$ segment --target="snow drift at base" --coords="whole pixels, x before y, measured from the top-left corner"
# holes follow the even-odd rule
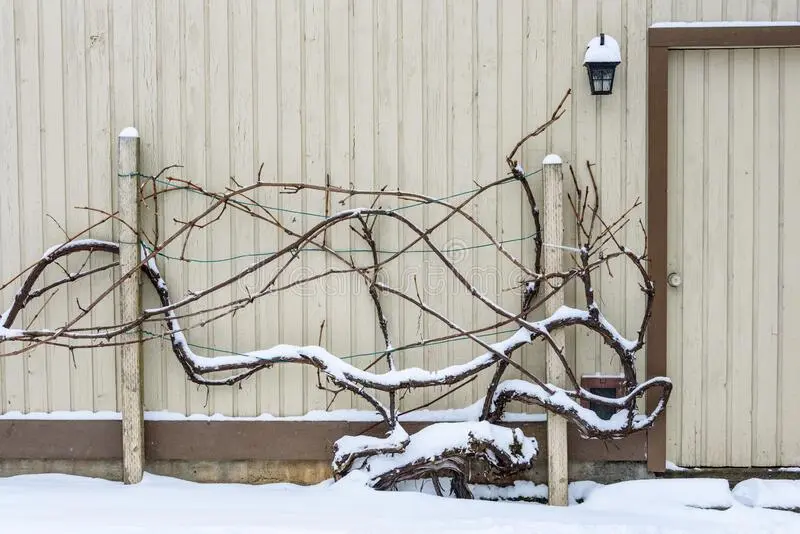
[[[646,498],[673,492],[710,492],[709,500],[725,499],[726,488],[701,482],[696,489],[693,479],[664,487],[663,480],[643,481],[636,486],[636,503],[603,497],[603,493],[628,497],[633,492],[600,485],[577,486],[586,498],[584,504],[562,508],[526,503],[498,503],[440,498],[415,492],[377,492],[363,486],[365,473],[356,473],[337,483],[326,482],[309,488],[280,483],[257,486],[230,484],[199,484],[147,474],[142,484],[124,487],[121,483],[63,475],[30,475],[0,479],[0,531],[4,534],[33,534],[57,532],[61,534],[107,534],[139,532],[180,534],[233,533],[307,534],[312,533],[372,533],[391,534],[432,533],[440,534],[473,533],[501,534],[510,533],[582,534],[591,532],[636,533],[781,533],[800,532],[800,514],[751,508],[734,502],[727,511],[697,509],[676,504],[676,499],[659,500]]]

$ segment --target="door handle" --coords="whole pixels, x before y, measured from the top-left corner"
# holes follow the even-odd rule
[[[667,278],[667,282],[670,287],[677,288],[681,286],[682,282],[682,278],[680,274],[676,272],[670,272]]]

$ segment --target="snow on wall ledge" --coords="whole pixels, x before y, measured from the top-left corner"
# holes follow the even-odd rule
[[[382,420],[376,412],[363,410],[343,409],[329,411],[315,410],[300,416],[277,416],[266,413],[256,416],[228,416],[217,413],[211,415],[203,414],[194,414],[186,415],[182,413],[163,411],[144,411],[144,419],[148,421],[334,421],[361,422],[378,422]],[[63,411],[23,413],[19,411],[11,411],[0,415],[0,420],[121,420],[121,413],[113,411]],[[482,405],[482,400],[466,408],[442,410],[419,410],[399,417],[400,422],[446,422],[477,421]],[[503,422],[545,422],[548,414],[509,413],[504,413]]]

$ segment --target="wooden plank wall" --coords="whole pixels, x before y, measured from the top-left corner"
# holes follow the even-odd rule
[[[506,172],[503,154],[525,132],[542,122],[568,87],[573,89],[566,116],[547,135],[528,144],[521,157],[527,170],[536,170],[545,153],[556,152],[582,172],[586,159],[596,162],[604,214],[611,217],[645,194],[646,30],[650,21],[712,19],[780,19],[797,17],[796,2],[755,0],[738,2],[606,0],[570,2],[539,0],[397,0],[377,2],[366,0],[178,0],[0,0],[0,279],[5,280],[63,236],[48,214],[72,233],[99,216],[73,207],[88,205],[108,209],[113,207],[116,133],[132,123],[140,130],[143,172],[152,173],[169,164],[183,164],[173,174],[218,190],[230,185],[230,177],[248,183],[263,162],[263,179],[323,183],[328,173],[334,185],[400,188],[442,196],[467,190]],[[241,352],[278,343],[317,344],[323,319],[322,343],[341,356],[369,353],[382,349],[370,302],[358,280],[344,279],[311,294],[287,293],[189,335],[194,345]],[[262,373],[239,387],[204,391],[188,383],[165,343],[148,342],[145,357],[146,409],[235,415],[298,414],[325,407],[332,395],[316,390],[316,374],[293,366]],[[23,357],[0,358],[0,411],[117,410],[118,368],[112,349],[68,353],[48,348]],[[494,321],[494,315],[465,296],[426,254],[408,254],[384,275],[410,289],[414,275],[448,291],[433,291],[428,301],[465,325]],[[287,238],[232,215],[225,215],[212,236],[195,235],[186,256],[206,260],[276,250]],[[469,209],[516,254],[530,260],[531,242],[513,240],[530,234],[533,226],[516,189],[506,186],[480,198]],[[602,29],[619,40],[623,56],[613,97],[596,98],[589,95],[582,59],[585,43]],[[619,266],[612,277],[604,273],[596,285],[604,315],[633,336],[643,307],[633,271]],[[476,283],[510,310],[517,308],[513,270],[490,249],[478,248],[459,257],[459,267],[477,275]],[[235,261],[191,263],[162,259],[160,263],[174,295],[218,281],[253,260],[245,256]],[[568,334],[568,350],[579,374],[618,371],[598,337],[579,332]],[[55,326],[109,284],[110,274],[59,293],[35,324]],[[401,358],[401,365],[435,367],[465,360],[478,350],[465,341],[409,352]],[[417,315],[408,304],[393,302],[388,305],[394,344],[419,338]],[[161,235],[179,218],[205,205],[196,195],[173,194],[159,206]],[[278,194],[273,191],[258,197],[265,204],[299,212],[322,212],[321,197]],[[452,222],[433,235],[439,244],[456,247],[484,242],[474,230]],[[388,222],[377,228],[381,249],[394,250],[412,234]],[[486,377],[435,407],[466,405],[479,397]],[[344,229],[328,235],[335,248],[356,248],[359,242]],[[527,348],[522,359],[534,373],[543,374],[542,351]],[[330,260],[308,253],[301,264],[305,273],[330,266]],[[284,222],[294,230],[306,229],[316,219],[284,212]],[[407,209],[404,214],[421,225],[435,220],[437,210]],[[441,393],[412,391],[403,401],[409,407]],[[116,304],[110,300],[91,317],[98,322],[112,318]],[[634,248],[643,244],[636,225],[630,225],[625,239]],[[364,404],[340,395],[333,408],[365,408]],[[211,298],[212,305],[244,291],[240,285]],[[440,324],[423,324],[424,337],[445,333]],[[371,356],[355,356],[349,361],[366,366]],[[266,272],[245,283],[254,286],[271,274]],[[14,290],[9,286],[0,296],[8,303]],[[106,226],[92,235],[112,237]],[[156,227],[148,217],[144,225],[151,234]]]

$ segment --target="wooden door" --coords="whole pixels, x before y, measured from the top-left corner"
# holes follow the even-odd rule
[[[800,49],[671,50],[669,60],[669,104],[668,265],[671,283],[668,292],[668,372],[676,383],[668,413],[667,459],[686,466],[771,466],[800,464],[800,341],[800,106],[795,95],[800,94]]]

